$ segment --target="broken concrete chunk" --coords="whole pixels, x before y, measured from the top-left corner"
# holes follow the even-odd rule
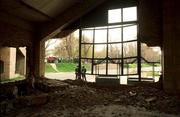
[[[149,103],[150,102],[152,102],[156,100],[158,98],[154,97],[151,97],[144,100]]]
[[[133,91],[131,91],[129,92],[130,96],[135,96],[137,93]]]

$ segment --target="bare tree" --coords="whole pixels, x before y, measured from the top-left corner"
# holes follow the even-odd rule
[[[57,39],[50,39],[46,41],[45,44],[45,50],[46,50],[52,45],[56,43],[57,43]]]
[[[160,61],[160,53],[158,51],[154,51],[153,48],[149,47],[145,44],[142,44],[141,49],[141,56],[143,57],[150,62],[156,62]]]
[[[55,51],[54,53],[55,55],[60,57],[63,58],[67,58],[69,59],[74,58],[78,56],[79,48],[79,43],[78,39],[73,35],[75,34],[71,34],[67,36],[66,37],[61,39],[62,40],[60,44],[59,44],[55,47]]]

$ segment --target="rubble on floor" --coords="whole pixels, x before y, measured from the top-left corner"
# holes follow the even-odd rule
[[[93,117],[115,117],[119,116],[126,117],[137,117],[141,116],[146,117],[158,116],[169,117],[176,117],[180,116],[180,98],[177,96],[172,96],[167,94],[161,90],[152,85],[145,84],[141,84],[134,86],[130,86],[120,85],[115,87],[111,86],[100,86],[94,83],[90,83],[79,80],[67,80],[63,81],[53,80],[38,80],[36,87],[39,89],[44,89],[48,96],[48,102],[43,105],[33,105],[25,107],[26,108],[18,109],[14,108],[13,111],[6,114],[5,117],[30,117],[28,116],[35,117]]]

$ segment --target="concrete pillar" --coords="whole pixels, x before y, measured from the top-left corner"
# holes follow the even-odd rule
[[[44,62],[45,50],[45,41],[41,40],[43,41],[38,41],[34,44],[33,48],[34,46],[33,51],[33,59],[32,66],[33,70],[32,68],[33,73],[36,77],[40,77],[40,76],[44,75],[45,67],[43,66],[45,66]]]
[[[17,48],[16,52],[17,50],[16,55],[16,74],[23,75],[24,76],[25,75],[26,65],[25,60],[26,62],[26,48],[20,47],[21,48]]]
[[[40,67],[39,65],[40,72],[39,70],[40,73],[39,74],[40,76],[44,76],[45,74],[45,61],[44,63],[45,59],[45,41],[41,41],[40,44]]]
[[[9,78],[15,78],[16,76],[15,72],[16,70],[16,48],[10,48],[9,47],[10,51],[9,61],[10,59],[9,64],[9,71],[10,69],[9,74]]]
[[[0,61],[1,59],[4,63],[4,71],[1,75],[1,79],[4,80],[2,79],[6,79],[10,77],[9,73],[10,71],[9,66],[10,56],[9,58],[10,54],[10,49],[7,47],[4,47],[0,48]]]
[[[33,51],[32,46],[27,46],[26,49],[26,76],[27,78],[33,74]]]
[[[40,41],[36,41],[33,46],[33,61],[32,66],[33,70],[32,68],[33,74],[34,75],[36,76],[34,77],[39,77],[40,75]]]
[[[179,16],[180,11],[179,7],[180,1],[176,0],[164,0],[163,3],[163,55],[164,53],[163,60],[163,70],[164,68],[163,77],[164,75],[163,81],[163,85],[166,92],[174,94],[180,94],[180,50],[179,52],[180,46],[180,21],[180,14]]]

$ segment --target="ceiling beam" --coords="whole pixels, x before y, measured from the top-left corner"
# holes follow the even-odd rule
[[[31,6],[24,2],[25,1],[20,0],[20,4],[21,4],[29,9],[30,9],[42,15],[48,19],[50,20],[54,19],[52,17],[46,14],[35,8]]]
[[[34,22],[49,21],[53,19],[53,18],[47,15],[32,7],[26,4],[21,0],[0,0],[0,11],[2,11],[6,12],[15,16],[23,19],[29,21]]]

